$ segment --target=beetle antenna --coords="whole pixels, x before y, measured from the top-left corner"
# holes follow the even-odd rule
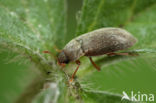
[[[59,49],[57,49],[59,48],[55,45],[53,46],[55,50],[56,51],[59,53],[63,51]]]
[[[55,57],[55,59],[57,62],[57,64],[63,67],[65,67],[65,64],[59,62],[58,58],[54,55],[53,54],[52,52],[48,51],[43,51],[43,53],[50,54],[54,59]]]
[[[43,51],[43,53],[49,54],[54,58],[57,60],[58,60],[56,56],[55,55],[54,56],[52,52],[48,51]]]

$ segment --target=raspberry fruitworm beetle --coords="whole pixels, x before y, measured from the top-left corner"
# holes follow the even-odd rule
[[[137,41],[130,33],[123,29],[119,28],[114,28],[110,27],[108,28],[104,28],[98,29],[88,33],[86,33],[77,37],[73,39],[67,44],[66,45],[63,49],[59,54],[58,56],[58,60],[59,64],[66,64],[72,61],[77,62],[75,63],[79,65],[78,66],[72,76],[72,80],[73,79],[80,65],[80,61],[78,60],[81,56],[85,56],[89,57],[89,59],[95,68],[99,71],[100,69],[93,61],[91,57],[94,56],[98,56],[106,54],[109,55],[129,55],[126,53],[114,53],[115,51],[122,50],[126,49],[134,45],[136,42]]]

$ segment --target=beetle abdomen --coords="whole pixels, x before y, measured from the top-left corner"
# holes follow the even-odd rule
[[[118,28],[101,28],[103,29],[99,29],[82,35],[74,39],[77,41],[81,44],[82,51],[84,52],[85,56],[96,56],[101,55],[112,52],[120,50],[126,49],[130,47],[136,43],[136,39],[128,32],[125,30]]]

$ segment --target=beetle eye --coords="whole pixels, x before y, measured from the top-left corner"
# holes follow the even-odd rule
[[[69,63],[69,60],[67,59],[63,62],[67,64]]]

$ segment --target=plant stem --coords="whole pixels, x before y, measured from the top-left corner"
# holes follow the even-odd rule
[[[15,102],[16,103],[31,103],[36,95],[40,92],[43,87],[43,85],[45,82],[45,78],[42,76],[37,76],[30,84],[30,86],[29,84],[27,88],[26,86],[26,88],[22,94],[20,96]]]

